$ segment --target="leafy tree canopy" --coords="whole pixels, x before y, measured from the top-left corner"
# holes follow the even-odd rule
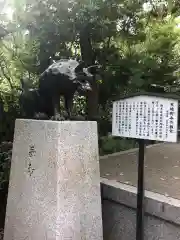
[[[179,1],[175,0],[170,0],[166,1],[162,0],[141,1],[133,0],[115,0],[111,1],[105,0],[35,0],[8,0],[11,2],[6,3],[2,1],[4,8],[10,7],[12,15],[8,19],[7,12],[3,10],[0,15],[0,26],[10,34],[5,34],[0,41],[0,81],[1,91],[12,94],[16,96],[20,87],[20,78],[25,77],[29,80],[30,86],[36,84],[39,75],[49,64],[49,58],[69,57],[80,56],[88,64],[96,62],[100,63],[103,69],[102,74],[102,79],[93,85],[94,92],[88,96],[88,100],[86,104],[90,116],[94,116],[98,114],[98,107],[103,108],[105,112],[109,111],[109,105],[113,95],[140,89],[151,90],[151,85],[154,84],[167,87],[172,86],[178,87],[179,83],[179,64],[180,60],[179,41],[179,28],[180,24],[179,11]]]

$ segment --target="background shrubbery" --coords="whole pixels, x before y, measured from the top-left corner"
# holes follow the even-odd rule
[[[137,146],[137,144],[135,140],[133,140],[122,138],[117,138],[109,136],[105,136],[100,139],[100,146],[99,152],[100,150],[100,155],[112,154],[113,153],[123,151],[130,149],[138,147]]]

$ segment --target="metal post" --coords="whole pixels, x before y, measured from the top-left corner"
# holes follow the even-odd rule
[[[139,148],[138,165],[138,179],[137,196],[137,210],[136,227],[136,240],[144,240],[144,159],[145,147],[145,143],[144,139],[139,139]]]

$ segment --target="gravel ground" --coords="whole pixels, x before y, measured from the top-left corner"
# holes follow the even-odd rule
[[[146,148],[145,167],[145,189],[151,191],[156,192],[164,195],[169,196],[180,199],[180,143],[165,143],[163,144],[159,144]],[[134,186],[137,186],[137,171],[138,151],[136,151],[120,154],[122,155],[111,157],[105,158],[100,160],[100,167],[101,177],[117,181]]]

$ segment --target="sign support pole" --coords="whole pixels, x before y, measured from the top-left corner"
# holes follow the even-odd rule
[[[138,178],[137,197],[137,203],[136,228],[136,240],[144,240],[144,163],[145,147],[145,143],[144,139],[139,139],[139,147],[138,166]]]
[[[136,240],[144,240],[144,183],[144,164],[145,144],[145,140],[152,140],[166,142],[177,142],[178,111],[178,105],[179,97],[175,96],[174,97],[166,94],[161,94],[149,93],[145,92],[143,93],[139,92],[141,93],[137,93],[121,97],[113,102],[112,121],[112,136],[134,138],[138,140],[139,146],[138,171],[137,201],[136,222]],[[144,139],[141,139],[142,135]]]

